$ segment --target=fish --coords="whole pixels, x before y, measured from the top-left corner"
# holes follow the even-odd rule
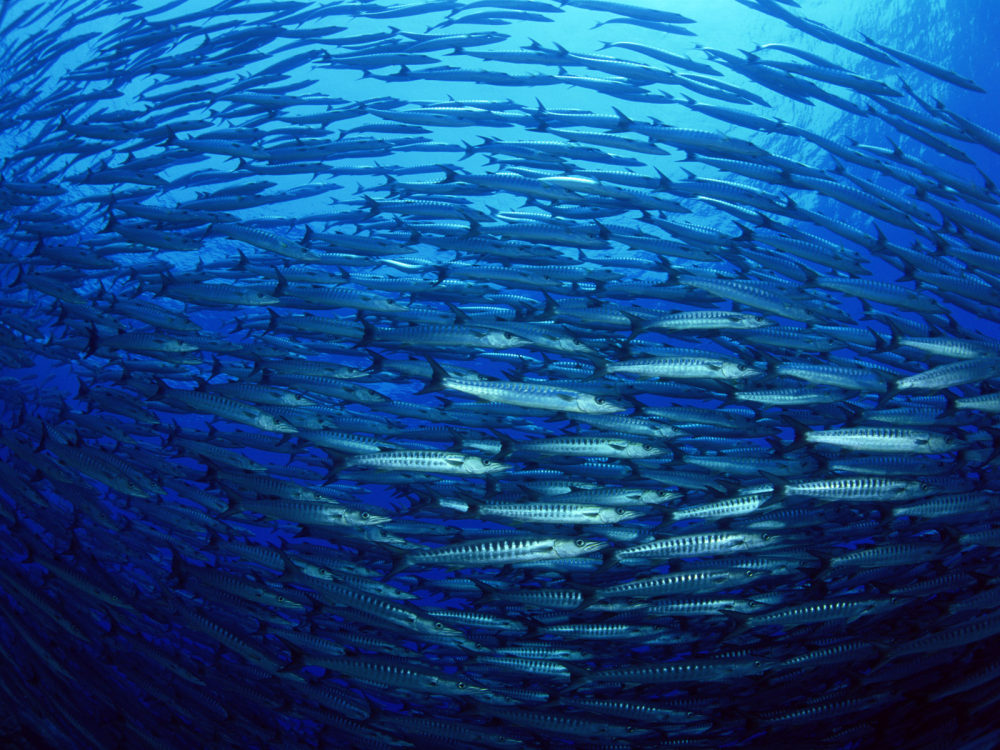
[[[1000,670],[988,654],[1000,630],[998,549],[1000,192],[996,180],[1000,135],[973,95],[991,89],[978,49],[949,61],[901,34],[912,8],[889,8],[879,20],[825,13],[800,0],[723,0],[718,11],[613,0],[436,0],[432,2],[257,0],[196,5],[180,0],[0,2],[0,230],[0,650],[3,747],[316,748],[998,747],[1000,733],[988,719]],[[927,10],[927,28],[951,28],[956,9]]]

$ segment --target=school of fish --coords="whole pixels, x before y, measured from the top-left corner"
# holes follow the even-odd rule
[[[1000,135],[951,109],[941,92],[986,93],[974,81],[913,53],[808,20],[806,0],[732,0],[732,8],[790,34],[747,51],[699,45],[697,20],[661,4],[603,0],[221,0],[217,3],[5,0],[0,3],[0,369],[0,737],[5,747],[39,749],[565,748],[575,750],[762,748],[992,748],[1000,744],[995,704],[1000,678],[1000,192],[987,174],[1000,155]]]

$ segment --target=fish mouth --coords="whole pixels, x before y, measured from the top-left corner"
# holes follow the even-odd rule
[[[277,733],[288,747],[621,747],[874,747],[890,735],[898,747],[1000,747],[1000,734],[988,720],[1000,669],[989,648],[1000,638],[1000,424],[1000,143],[994,106],[974,101],[984,87],[931,57],[961,45],[956,60],[998,83],[988,3],[890,3],[861,19],[847,3],[820,23],[802,0],[719,0],[712,9],[632,0],[160,1],[101,3],[0,0],[0,583],[0,671],[27,678],[0,681],[0,743],[13,747],[124,747],[131,729],[166,747],[255,748]]]

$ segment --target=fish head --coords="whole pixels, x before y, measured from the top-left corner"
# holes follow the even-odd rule
[[[378,514],[365,510],[350,510],[344,515],[350,520],[353,525],[374,526],[387,523],[392,520],[392,517]]]
[[[774,321],[770,320],[766,316],[758,314],[744,314],[732,321],[739,323],[740,326],[747,328],[757,328],[775,325]]]
[[[610,542],[585,539],[581,537],[573,539],[561,539],[556,541],[554,545],[555,550],[558,556],[562,558],[575,557],[585,555],[602,550],[610,546]]]
[[[155,493],[141,483],[129,477],[125,477],[124,480],[125,487],[123,489],[131,496],[146,499],[154,498]]]
[[[464,466],[466,473],[475,474],[489,474],[502,472],[510,468],[510,465],[488,458],[482,458],[475,456],[466,456]]]
[[[741,363],[727,363],[722,366],[722,375],[727,378],[738,379],[753,377],[762,374],[762,370],[757,368],[752,365],[740,362]]]
[[[417,628],[424,631],[429,635],[434,636],[435,640],[440,639],[462,639],[462,633],[457,629],[448,626],[439,620],[429,620],[426,624],[422,623],[423,627]]]
[[[602,519],[605,523],[616,523],[641,517],[646,514],[643,510],[620,507],[602,509],[601,515]]]
[[[663,503],[677,499],[681,497],[681,493],[670,490],[648,489],[650,490],[643,490],[641,494],[641,500],[648,502]]]
[[[294,564],[296,570],[292,571],[292,575],[297,574],[311,578],[323,580],[334,580],[335,576],[334,572],[329,568],[325,566],[316,564],[303,559],[295,559]]]
[[[941,443],[946,451],[954,450],[967,445],[968,441],[958,435],[952,434],[944,434],[941,439]]]
[[[280,415],[265,414],[261,414],[255,421],[256,426],[263,430],[289,434],[299,431],[286,418]]]
[[[590,394],[586,394],[578,398],[577,404],[585,413],[596,414],[608,414],[620,412],[626,410],[626,406],[603,396],[594,396]]]
[[[632,457],[639,458],[650,458],[662,455],[667,452],[667,448],[647,443],[643,443],[630,449],[629,453]]]
[[[468,697],[476,700],[489,702],[489,698],[496,696],[487,688],[471,682],[465,678],[461,677],[453,683],[452,688],[448,693],[458,696]]]
[[[481,336],[480,341],[483,346],[496,349],[502,349],[518,347],[525,347],[531,344],[529,340],[508,331],[489,331]]]

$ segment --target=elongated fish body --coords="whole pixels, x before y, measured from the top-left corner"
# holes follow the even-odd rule
[[[862,428],[847,428],[808,432],[803,436],[807,442],[837,446],[847,449],[872,452],[925,454],[944,453],[958,448],[961,442],[949,435],[923,430],[896,428],[864,427]]]
[[[645,330],[662,330],[693,331],[719,329],[752,329],[772,325],[772,321],[761,315],[713,310],[696,310],[674,313],[668,316],[647,322],[641,327]]]
[[[1000,396],[996,393],[990,393],[977,396],[963,397],[954,399],[954,404],[956,408],[965,409],[975,409],[986,412],[993,413],[1000,412]]]
[[[761,492],[749,493],[711,503],[700,504],[669,510],[669,516],[672,521],[679,521],[689,519],[701,519],[726,518],[754,513],[772,498],[774,493],[771,489]]]
[[[897,380],[895,386],[897,390],[913,390],[917,389],[936,390],[941,390],[973,382],[983,381],[1000,376],[1000,357],[984,357],[937,366],[923,372]]]
[[[708,378],[724,380],[733,380],[745,378],[758,374],[757,370],[748,365],[709,358],[698,359],[690,358],[675,358],[669,357],[632,360],[606,366],[606,371],[612,373],[624,373],[643,378],[683,379],[690,378]]]
[[[607,682],[612,683],[673,684],[724,681],[755,673],[759,668],[752,660],[731,661],[730,660],[708,660],[686,661],[637,667],[627,667],[605,670],[587,679],[589,684]]]
[[[680,572],[642,578],[625,583],[608,586],[598,590],[597,595],[602,598],[630,598],[641,599],[679,594],[701,593],[737,587],[746,583],[752,576],[741,570],[718,569],[714,570]]]
[[[478,508],[477,515],[485,519],[507,519],[515,522],[569,525],[612,524],[643,516],[642,511],[623,508],[573,503],[514,503],[510,504],[500,503],[492,503]]]
[[[884,3],[862,20],[833,2],[820,23],[804,0],[719,0],[705,4],[618,0],[245,0],[241,2],[0,0],[0,700],[0,745],[13,748],[396,748],[634,750],[649,748],[1000,748],[995,712],[1000,630],[1000,135],[990,123],[993,50],[989,34],[964,33],[960,53],[947,61],[950,29],[988,29],[991,3]]]
[[[456,567],[479,566],[498,567],[513,563],[537,564],[545,561],[576,557],[598,551],[607,544],[579,538],[542,538],[538,539],[519,539],[463,542],[427,551],[411,553],[404,558],[404,566],[421,565]]]
[[[616,437],[563,437],[559,438],[546,438],[521,444],[516,448],[517,452],[524,454],[537,454],[629,459],[636,458],[649,458],[664,454],[668,450],[654,445]]]
[[[684,534],[635,545],[616,551],[615,557],[618,562],[626,562],[632,560],[662,559],[737,554],[751,550],[762,549],[774,544],[776,540],[767,534],[740,532],[705,532],[707,533]]]
[[[373,454],[352,457],[344,464],[349,468],[367,468],[382,471],[412,471],[477,476],[486,475],[504,471],[509,467],[505,464],[471,455],[442,451],[414,451],[386,451]]]
[[[865,502],[906,501],[912,500],[933,494],[935,490],[933,486],[917,480],[898,479],[873,476],[872,477],[838,477],[822,480],[809,481],[793,480],[784,485],[782,489],[786,494],[806,496],[829,501]]]
[[[912,654],[931,654],[941,650],[959,647],[963,645],[980,641],[993,636],[1000,632],[1000,617],[996,614],[991,614],[974,619],[936,633],[927,634],[906,642],[901,643],[890,651],[889,658],[893,659]]]
[[[255,406],[206,391],[185,391],[171,388],[164,397],[168,402],[189,408],[202,409],[221,418],[275,432],[286,433],[294,433],[297,429],[279,415],[273,415]]]
[[[530,408],[588,414],[607,414],[623,411],[624,407],[602,397],[580,391],[529,383],[472,381],[460,378],[446,378],[442,381],[445,387],[467,393],[483,400]]]

